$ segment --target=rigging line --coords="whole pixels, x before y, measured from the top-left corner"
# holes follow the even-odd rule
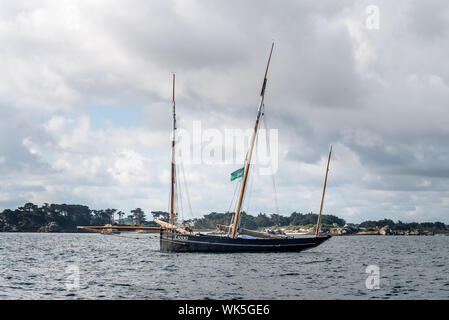
[[[231,214],[231,219],[230,221],[229,226],[232,225],[234,218],[235,213],[233,214]],[[227,234],[227,236],[230,236],[231,232],[231,228],[229,228]]]
[[[190,218],[193,218],[192,207],[191,208],[190,196],[189,194],[187,180],[185,174],[183,162],[181,157],[181,159],[180,163],[182,175],[184,184],[184,188],[186,192],[186,195],[189,208],[190,214]]]
[[[235,213],[237,208],[238,199],[236,197],[235,201],[236,199],[233,209],[233,213],[231,216],[231,220],[229,225],[232,225],[235,217]],[[234,191],[234,195],[232,199],[231,200],[230,208],[231,208],[234,201],[234,197],[236,196],[236,192],[238,188],[238,186],[241,186],[243,179],[244,178],[241,178],[236,185],[236,187]],[[250,151],[247,151],[244,159],[244,163],[243,168],[245,168],[248,158],[248,152]],[[231,233],[231,227],[228,231],[227,235],[229,236]],[[246,195],[244,193],[242,200],[243,203]],[[239,220],[239,225],[236,227],[239,228],[240,224],[240,222]],[[251,166],[248,167],[251,169]]]
[[[169,191],[169,195],[167,203],[167,213],[171,212],[170,211],[170,193]],[[169,186],[170,188],[171,191],[171,186]]]
[[[255,178],[255,174],[256,162],[255,162],[251,165],[250,170],[250,191],[248,200],[247,211],[248,209],[247,213],[249,212],[251,200],[252,198],[253,185]],[[259,137],[260,131],[258,131],[256,136],[255,143],[255,149],[256,157],[258,158],[260,150],[259,151],[258,145],[259,141]]]
[[[176,197],[178,204],[177,202],[178,208],[178,223],[182,223],[184,219],[183,214],[184,214],[183,203],[183,199],[182,188],[180,180],[180,176],[178,179],[178,175],[176,175],[176,179],[177,195],[177,199]],[[179,164],[177,164],[177,170],[176,170],[177,172],[179,168]]]
[[[169,190],[168,194],[169,196],[167,202],[167,213],[171,214],[170,213],[170,209],[171,193],[171,180],[169,186]],[[171,169],[171,168],[170,166],[170,171]],[[171,166],[171,162],[170,165]]]
[[[249,185],[247,207],[246,213],[249,214],[251,199],[252,201],[253,186],[255,178],[254,175],[255,168],[255,164],[254,163],[251,167],[250,165],[250,170],[249,174],[251,174],[249,177],[250,180]],[[256,136],[256,144],[258,139]],[[256,145],[257,147],[257,144]]]
[[[257,130],[260,126],[260,122],[257,123],[256,136],[254,142],[254,149],[256,156],[257,157],[259,150],[257,147],[257,146],[259,142],[259,130]],[[256,164],[256,163],[252,158],[253,162],[252,163],[250,162],[248,163],[249,167],[248,177],[252,180],[251,178],[252,178],[251,172],[254,172],[254,168]],[[245,166],[248,161],[248,157],[249,149],[246,153],[245,160]],[[243,196],[243,201],[245,198],[245,193]]]
[[[247,198],[248,200],[246,203],[246,209],[245,213],[249,215],[250,204],[252,199],[252,195],[254,180],[254,175],[256,163],[253,160],[253,163],[249,163],[249,170],[248,175],[249,183],[249,187],[246,193],[243,196],[242,201],[244,204]],[[259,151],[257,147],[258,143],[259,131],[257,131],[254,143],[256,154],[257,155]],[[241,224],[241,219],[239,219],[237,228],[238,227],[239,229]],[[245,164],[247,161],[247,157],[246,155]]]
[[[271,149],[270,140],[268,134],[268,127],[265,114],[265,106],[263,103],[263,123],[266,135],[266,143],[267,149],[266,147],[267,153],[269,149],[271,155]],[[271,175],[273,191],[273,197],[274,197],[276,213],[279,214],[279,209],[277,193],[276,185],[275,180],[275,176],[273,172]],[[270,168],[271,166],[271,160],[270,162]]]
[[[233,200],[237,200],[236,193],[240,186],[242,182],[243,181],[239,180],[238,181],[235,186],[234,191],[233,198],[232,196],[231,202],[229,208],[227,212],[230,213],[231,213],[231,207],[233,210],[230,219],[229,225],[232,225],[234,220],[235,212],[237,204],[237,201],[233,202],[235,201]],[[227,234],[228,237],[231,233],[231,228],[229,228]],[[233,207],[233,203],[234,205]]]
[[[233,196],[231,200],[231,202],[227,211],[227,212],[231,212],[230,211],[235,199],[237,189],[241,182],[239,181],[235,183],[235,186]]]
[[[178,212],[178,191],[177,174],[177,170],[176,170],[177,165],[176,162],[173,171],[174,169],[174,177],[173,181],[174,187],[173,195],[174,199],[174,214],[177,214]]]
[[[252,198],[253,187],[254,181],[254,173],[256,165],[255,162],[252,164],[250,164],[249,169],[248,176],[249,182],[249,186],[246,194],[243,195],[243,197],[242,201],[245,201],[247,198],[246,205],[246,211],[243,211],[247,214],[249,214],[250,205]],[[256,156],[258,151],[257,147],[258,139],[258,133],[257,133],[254,144],[255,146],[256,154]],[[239,219],[238,224],[238,228],[240,228],[241,223],[241,219]]]
[[[237,188],[241,185],[242,181],[240,180],[239,179],[235,186],[234,191],[233,198],[232,196],[231,202],[229,208],[227,212],[230,213],[231,213],[231,208],[233,209],[233,213],[231,215],[229,225],[232,225],[234,218],[236,208],[237,204],[237,201],[233,202],[235,201],[233,200],[237,200],[236,194],[237,190],[240,188]],[[229,228],[228,231],[227,236],[229,236],[231,232],[231,228]],[[234,205],[233,207],[233,203]]]
[[[174,197],[173,203],[174,201],[173,210],[174,210],[173,215],[173,224],[174,222],[175,226],[179,216],[179,200],[178,202],[179,197],[179,193],[177,179],[177,163],[175,163],[174,172],[174,178],[173,180],[174,186],[173,198]]]
[[[172,189],[171,183],[172,185],[172,180],[170,180],[169,191],[168,203],[167,210],[168,213],[171,214],[171,197],[174,197],[173,201],[174,203],[173,210],[174,210],[173,214],[175,215],[176,208],[175,210],[176,202],[176,189],[173,190],[174,192],[173,196],[171,187]],[[177,178],[176,169],[176,163],[175,158],[172,158],[170,162],[170,171],[172,170],[171,167],[173,162],[175,165],[174,171],[173,173],[173,177],[170,178],[174,180],[173,181],[176,185],[176,176]],[[174,132],[174,137],[176,142],[176,132]],[[176,156],[176,155],[177,154],[173,155]]]
[[[234,193],[228,210],[229,214],[232,207],[233,211],[231,215],[229,225],[232,225],[234,220],[235,212],[237,204],[237,199],[236,194],[237,190],[241,184],[243,182],[240,180],[238,180],[235,187],[234,192]],[[227,234],[227,236],[230,236],[231,232],[231,228],[229,228]],[[234,202],[234,200],[236,200],[235,203]],[[234,204],[234,206],[232,205]]]
[[[174,195],[173,206],[173,224],[176,225],[176,223],[178,215],[179,208],[178,205],[177,197],[177,193],[176,191]],[[175,191],[177,186],[175,183]]]

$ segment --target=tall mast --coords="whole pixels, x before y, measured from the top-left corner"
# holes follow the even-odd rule
[[[274,45],[273,41],[269,56],[265,73],[261,91],[260,96],[260,101],[258,109],[255,123],[254,128],[250,142],[250,146],[245,161],[244,172],[237,205],[231,230],[230,237],[235,238],[238,227],[239,221],[245,190],[246,185],[249,172],[251,159],[256,136],[259,124],[259,120],[261,115],[264,100],[264,96],[267,80],[267,75],[272,53]]]
[[[175,101],[175,74],[173,74],[173,81],[172,104],[172,116],[173,120],[172,127],[172,132],[171,155],[171,177],[170,200],[169,224],[174,224],[174,216],[175,186],[175,138],[176,124]]]
[[[332,146],[331,144],[328,156],[328,158],[326,170],[325,177],[322,194],[320,206],[319,213],[317,221],[316,229],[315,234],[316,238],[319,235],[320,223],[323,205],[324,201],[325,191],[326,187],[330,161],[332,150]]]

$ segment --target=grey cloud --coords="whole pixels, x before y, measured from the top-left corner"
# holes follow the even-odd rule
[[[159,176],[169,155],[171,72],[178,72],[177,99],[179,124],[188,128],[193,120],[201,120],[204,128],[247,128],[253,125],[261,82],[271,38],[276,40],[269,76],[265,104],[269,127],[279,129],[281,160],[277,182],[283,198],[283,211],[314,208],[322,181],[321,162],[332,142],[335,147],[334,180],[330,181],[329,210],[348,219],[397,216],[412,219],[444,216],[433,203],[438,203],[443,212],[447,206],[441,200],[447,196],[449,146],[447,142],[449,114],[447,113],[449,66],[445,61],[447,53],[448,5],[443,1],[432,1],[433,5],[401,1],[379,1],[381,23],[379,31],[368,31],[364,28],[365,8],[371,2],[324,1],[286,1],[281,4],[273,1],[224,2],[220,1],[192,2],[188,7],[184,2],[160,1],[134,1],[125,3],[110,1],[106,3],[74,3],[80,14],[80,30],[65,30],[63,21],[55,16],[64,6],[45,2],[29,4],[10,2],[1,4],[1,19],[16,27],[17,33],[3,29],[0,36],[7,49],[0,49],[0,55],[5,62],[0,79],[2,106],[0,153],[5,159],[1,165],[3,174],[20,173],[25,166],[46,183],[61,191],[60,195],[30,190],[33,194],[88,202],[93,205],[100,203],[86,193],[72,194],[76,186],[92,190],[97,187],[108,193],[107,199],[117,204],[163,206],[165,191]],[[114,184],[111,174],[104,170],[110,163],[87,179],[81,171],[64,182],[63,169],[51,169],[56,159],[32,154],[23,144],[23,139],[29,137],[47,153],[64,154],[60,144],[62,136],[48,134],[40,125],[55,115],[74,118],[88,114],[90,106],[97,105],[123,107],[137,104],[143,106],[142,118],[131,128],[122,129],[124,134],[92,127],[89,138],[104,139],[101,148],[91,141],[82,143],[69,150],[79,162],[93,163],[95,156],[109,156],[124,148],[150,153],[154,184],[139,185],[155,193],[145,202],[145,193],[136,187],[124,193],[106,186]],[[232,168],[204,165],[191,168],[192,174],[202,177],[202,182],[192,182],[197,194],[207,189],[214,191],[214,198],[193,200],[193,204],[202,214],[216,207],[227,207],[232,185],[224,185]],[[26,22],[39,7],[51,17],[40,25]],[[257,192],[270,196],[270,185],[261,185]],[[258,204],[260,210],[269,205]],[[378,203],[385,196],[385,203]]]

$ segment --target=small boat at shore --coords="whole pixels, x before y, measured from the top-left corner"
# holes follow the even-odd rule
[[[100,230],[101,234],[107,235],[120,234],[120,230],[116,229],[109,228],[105,228]],[[106,224],[105,227],[112,227],[112,225],[110,224]]]
[[[268,70],[274,46],[274,42],[271,47],[260,94],[260,101],[248,151],[244,163],[244,167],[233,173],[231,179],[242,178],[238,200],[231,225],[217,225],[217,229],[223,234],[203,234],[175,224],[175,196],[176,171],[175,158],[176,136],[175,89],[175,75],[173,75],[172,120],[171,163],[171,180],[169,214],[169,221],[167,222],[156,219],[153,220],[161,226],[160,235],[160,251],[165,252],[266,252],[293,251],[301,251],[315,247],[330,239],[331,235],[320,235],[319,228],[330,158],[331,150],[329,154],[320,208],[315,235],[311,237],[296,237],[244,229],[240,225],[240,219],[243,202],[250,169],[251,159],[261,117],[264,113],[264,96],[266,88]]]

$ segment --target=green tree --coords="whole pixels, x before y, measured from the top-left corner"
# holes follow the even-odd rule
[[[119,216],[119,220],[118,222],[119,224],[123,224],[123,222],[122,217],[126,214],[122,211],[118,211],[117,214]]]
[[[273,225],[273,224],[270,218],[264,213],[259,213],[259,215],[254,218],[254,221],[258,228],[264,227],[268,227]]]
[[[158,211],[151,211],[151,213],[153,217],[153,219],[157,219],[162,221],[169,222],[169,214],[168,212]]]
[[[143,210],[141,208],[137,208],[133,210],[131,210],[132,215],[133,213],[134,221],[135,221],[137,225],[141,225],[146,222],[145,218],[145,214]]]
[[[109,217],[109,224],[111,224],[111,226],[114,222],[114,215],[117,210],[118,209],[111,209],[109,208],[105,210],[105,214]]]

